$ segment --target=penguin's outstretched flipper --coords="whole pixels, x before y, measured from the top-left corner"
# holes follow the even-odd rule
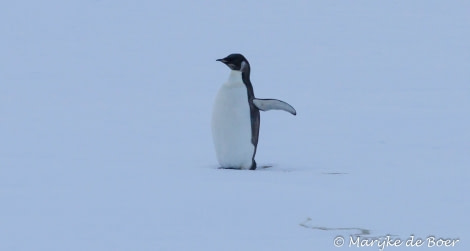
[[[296,115],[296,111],[292,106],[285,102],[280,100],[274,99],[258,99],[256,98],[252,100],[254,104],[259,110],[263,111],[276,110],[282,110],[290,113],[294,115]]]

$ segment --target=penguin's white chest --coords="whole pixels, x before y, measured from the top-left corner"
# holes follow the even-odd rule
[[[218,161],[221,166],[227,168],[236,168],[249,169],[252,164],[252,159],[254,152],[254,146],[251,141],[251,123],[250,112],[247,89],[243,83],[240,71],[232,71],[228,81],[222,85],[216,97],[213,110],[212,125],[212,131],[214,144]]]

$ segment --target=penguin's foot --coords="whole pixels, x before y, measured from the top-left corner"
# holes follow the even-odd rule
[[[242,170],[242,168],[240,167],[220,167],[217,169],[222,169],[237,170]]]

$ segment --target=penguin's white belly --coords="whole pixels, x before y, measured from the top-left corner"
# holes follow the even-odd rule
[[[233,81],[232,78],[220,88],[216,98],[213,110],[212,125],[212,131],[214,144],[218,161],[221,166],[227,168],[236,168],[249,169],[252,164],[252,159],[255,148],[251,141],[251,125],[250,110],[248,101],[247,90],[241,79],[241,72],[240,75],[240,80]]]

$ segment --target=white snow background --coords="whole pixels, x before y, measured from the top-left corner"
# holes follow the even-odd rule
[[[347,243],[339,249],[332,244],[338,234],[347,239],[364,229],[371,232],[364,237],[390,236],[405,239],[411,236],[461,239],[456,246],[429,250],[469,250],[470,174],[470,2],[462,0],[368,1],[127,1],[121,0],[49,1],[2,1],[0,11],[0,251],[109,250],[349,250]],[[282,99],[297,108],[297,117],[284,112],[262,112],[257,159],[258,164],[274,167],[253,171],[218,170],[211,137],[210,122],[213,101],[218,88],[228,78],[229,68],[215,60],[235,52],[243,53],[251,63],[253,84],[256,97]],[[428,250],[427,247],[408,248],[403,245],[384,250]],[[379,250],[375,247],[352,250]]]

